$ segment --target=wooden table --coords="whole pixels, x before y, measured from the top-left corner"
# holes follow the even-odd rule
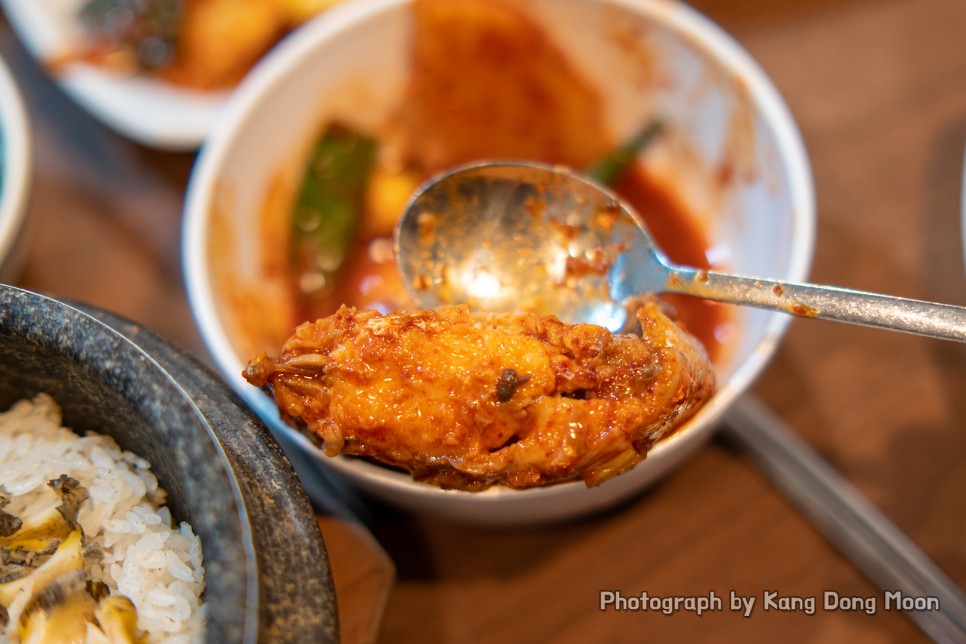
[[[608,642],[640,639],[727,642],[916,641],[925,637],[903,613],[884,610],[882,594],[810,526],[741,454],[716,439],[654,489],[610,513],[561,526],[515,530],[480,529],[375,506],[371,531],[395,564],[397,573],[381,627],[382,640],[394,642]],[[705,0],[694,3],[745,45],[775,81],[800,125],[813,167],[820,216],[813,280],[935,301],[966,303],[966,282],[958,213],[966,122],[966,4],[962,0]],[[794,321],[781,350],[755,387],[755,392],[903,530],[960,586],[966,581],[966,346],[816,321]],[[27,265],[17,284],[101,306],[146,324],[204,358],[205,352],[187,306],[182,282],[179,241],[182,199],[194,156],[157,152],[135,145],[103,127],[71,103],[27,56],[4,22],[0,27],[0,49],[24,90],[33,123],[36,158]],[[706,596],[712,591],[725,598],[724,610],[705,614],[601,611],[597,605],[603,590],[663,597]],[[820,599],[815,615],[761,609],[764,592]],[[823,610],[824,592],[879,599],[876,612]],[[728,609],[729,592],[759,598],[750,618]],[[359,591],[339,598],[352,609],[389,588]],[[327,534],[338,550],[346,544],[334,532]]]

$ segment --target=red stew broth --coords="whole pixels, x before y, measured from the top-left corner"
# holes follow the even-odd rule
[[[643,218],[658,244],[673,261],[698,268],[711,269],[707,253],[711,245],[707,235],[685,209],[682,203],[669,190],[652,179],[641,166],[633,166],[614,184],[614,188]],[[405,290],[392,257],[386,250],[391,241],[387,238],[359,239],[342,271],[341,278],[330,307],[302,312],[304,320],[332,314],[340,303],[363,308],[373,308],[384,312],[407,305]],[[682,295],[667,294],[660,297],[670,305],[675,320],[704,345],[712,359],[719,358],[730,324],[729,308],[718,303]]]

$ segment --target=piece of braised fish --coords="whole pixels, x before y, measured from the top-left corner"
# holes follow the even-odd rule
[[[637,311],[643,335],[615,334],[599,326],[567,323],[525,312],[502,315],[473,314],[466,306],[386,314],[343,307],[332,316],[299,326],[276,359],[262,354],[250,362],[244,374],[249,383],[272,390],[283,418],[306,431],[330,454],[361,455],[410,472],[415,479],[450,488],[480,490],[495,484],[523,488],[579,479],[592,487],[642,461],[653,444],[679,428],[713,393],[715,375],[701,346],[660,311],[657,305],[649,302]]]

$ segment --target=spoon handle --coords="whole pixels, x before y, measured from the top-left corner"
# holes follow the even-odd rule
[[[665,292],[683,293],[717,301],[746,305],[788,313],[803,317],[820,318],[944,339],[966,342],[966,307],[915,300],[849,289],[746,277],[683,267],[668,268]]]

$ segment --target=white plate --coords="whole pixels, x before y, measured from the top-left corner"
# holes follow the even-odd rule
[[[199,91],[184,88],[145,76],[119,75],[89,64],[79,62],[60,66],[54,74],[58,83],[76,102],[105,124],[126,136],[147,146],[169,150],[192,150],[199,147],[223,107],[229,91]],[[82,41],[83,35],[76,17],[77,9],[83,4],[82,0],[0,0],[8,19],[19,36],[40,64],[44,65],[73,50]]]

